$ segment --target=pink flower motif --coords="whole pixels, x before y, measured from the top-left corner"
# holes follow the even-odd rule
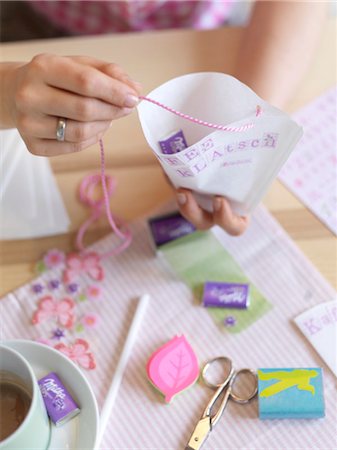
[[[62,343],[56,345],[53,347],[68,356],[72,360],[84,368],[90,370],[95,369],[96,365],[94,355],[90,351],[88,342],[82,339],[76,339],[74,343],[68,346]]]
[[[86,293],[87,297],[91,300],[96,300],[100,298],[102,294],[102,288],[96,285],[91,285],[87,287]]]
[[[57,249],[50,249],[46,254],[43,259],[43,260],[48,269],[54,268],[58,266],[63,263],[64,263],[65,259],[65,253]]]
[[[33,313],[32,322],[34,325],[45,321],[51,318],[55,318],[59,324],[65,328],[72,328],[74,321],[74,309],[75,305],[74,301],[70,298],[64,298],[59,301],[55,300],[50,294],[40,299],[39,301],[37,310]]]
[[[85,328],[94,328],[98,325],[99,321],[99,317],[96,314],[92,313],[87,313],[89,314],[84,315],[80,321]]]
[[[93,279],[96,281],[102,281],[104,278],[104,271],[100,263],[100,258],[98,254],[94,252],[91,252],[83,255],[73,253],[68,255],[66,262],[67,267],[64,273],[63,281],[68,284],[72,282],[77,279],[79,275],[86,273]]]

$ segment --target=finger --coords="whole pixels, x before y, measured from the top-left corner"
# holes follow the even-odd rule
[[[90,57],[84,56],[73,56],[72,58],[82,64],[88,65],[89,64],[109,76],[117,79],[125,83],[137,92],[139,96],[141,93],[142,87],[141,83],[134,80],[118,65],[114,63],[110,63]]]
[[[213,201],[213,215],[214,223],[218,225],[226,231],[229,235],[237,236],[243,233],[246,229],[248,225],[249,221],[249,216],[239,216],[233,213],[232,209],[229,203],[225,198],[217,196]]]
[[[58,118],[56,117],[40,115],[33,115],[29,116],[26,116],[18,122],[18,128],[20,132],[26,135],[30,135],[42,139],[56,139],[56,130],[58,122]],[[111,121],[82,122],[74,121],[70,119],[66,120],[65,135],[64,141],[69,142],[82,142],[92,138],[100,133],[104,133],[111,126]]]
[[[78,121],[92,122],[99,121],[110,121],[124,116],[131,113],[134,109],[126,108],[120,108],[110,104],[94,98],[90,98],[68,92],[48,86],[42,86],[39,92],[32,90],[30,94],[31,98],[26,103],[26,111],[29,104],[30,110],[34,110],[48,115],[70,119]]]
[[[210,228],[214,224],[212,215],[208,212],[202,209],[197,203],[191,191],[184,189],[178,189],[176,193],[177,200],[181,214],[189,221],[199,230],[205,230]]]
[[[94,67],[90,66],[85,66],[70,58],[51,55],[40,55],[34,58],[33,67],[44,73],[45,81],[49,85],[81,95],[100,99],[112,105],[120,107],[136,107],[138,100],[137,92],[124,83],[107,75]]]
[[[22,136],[26,144],[28,150],[33,154],[38,156],[42,156],[51,157],[66,154],[77,152],[81,151],[88,147],[97,143],[104,135],[100,134],[85,141],[75,143],[63,142],[59,142],[55,140],[43,139],[37,139],[25,138],[24,134]]]

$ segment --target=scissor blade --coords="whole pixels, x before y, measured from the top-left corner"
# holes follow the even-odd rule
[[[211,430],[211,421],[209,416],[203,417],[205,418],[200,419],[196,426],[194,431],[189,441],[185,450],[200,450],[203,444],[207,438],[209,433]]]

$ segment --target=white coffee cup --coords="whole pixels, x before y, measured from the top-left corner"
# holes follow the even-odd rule
[[[12,433],[5,437],[0,442],[0,450],[44,450],[48,449],[50,438],[50,424],[36,377],[28,361],[16,351],[4,345],[0,344],[0,382],[4,389],[17,389],[25,392],[28,397],[22,396],[25,400],[30,399],[30,403],[25,416],[22,422]],[[1,404],[5,409],[4,395]],[[0,411],[0,415],[4,413],[6,411]]]

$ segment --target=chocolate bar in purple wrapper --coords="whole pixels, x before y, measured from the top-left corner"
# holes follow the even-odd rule
[[[161,148],[163,154],[172,154],[177,153],[183,150],[188,147],[183,133],[181,129],[171,134],[164,139],[159,141],[159,144]]]
[[[249,305],[249,285],[247,284],[228,283],[222,282],[206,282],[204,285],[203,299],[202,300],[205,307],[231,308],[240,309],[247,309]]]
[[[179,212],[169,214],[155,217],[149,219],[148,221],[153,239],[156,246],[157,247],[191,233],[195,231],[195,227],[182,216]]]
[[[55,373],[52,372],[39,380],[38,382],[49,417],[56,426],[60,426],[78,414],[79,414],[80,410],[78,406],[73,399],[59,378]]]

